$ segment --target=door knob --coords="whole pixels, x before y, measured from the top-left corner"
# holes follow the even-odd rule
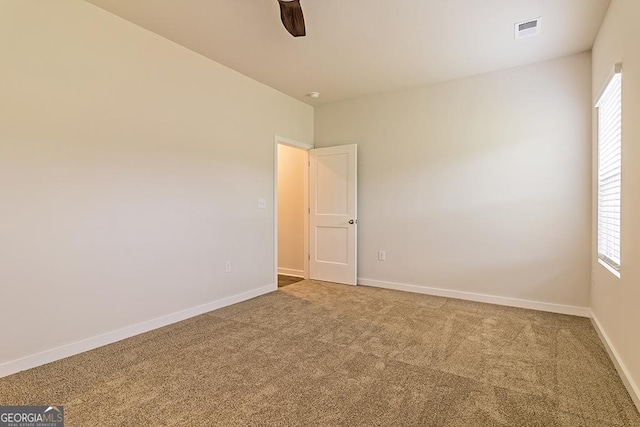
[[[349,224],[357,224],[357,219],[355,220],[351,219],[350,221],[349,219]]]

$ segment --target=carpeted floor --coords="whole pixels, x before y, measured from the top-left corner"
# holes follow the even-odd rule
[[[64,404],[66,426],[207,426],[222,425],[475,426],[640,426],[640,418],[588,319],[379,289],[303,281],[264,296],[0,380],[0,404]]]

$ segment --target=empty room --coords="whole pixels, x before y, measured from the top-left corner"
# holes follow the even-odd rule
[[[633,0],[409,0],[394,2],[359,0],[0,0],[0,426],[295,426],[640,426],[640,48],[640,2]]]

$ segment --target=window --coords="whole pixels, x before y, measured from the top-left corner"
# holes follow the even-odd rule
[[[598,182],[597,241],[599,259],[616,272],[619,272],[621,261],[620,234],[621,218],[621,153],[622,87],[622,81],[621,64],[616,64],[615,71],[596,105],[598,112]]]

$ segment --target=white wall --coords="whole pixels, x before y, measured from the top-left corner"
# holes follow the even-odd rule
[[[302,277],[304,273],[304,256],[307,252],[304,248],[304,235],[305,229],[304,225],[305,193],[305,176],[308,172],[307,163],[307,151],[279,143],[278,148],[278,269],[281,274],[292,274]]]
[[[584,53],[551,61],[424,87],[316,107],[314,127],[316,147],[355,143],[359,145],[359,275],[361,283],[383,285],[413,285],[412,291],[427,287],[584,308],[589,304],[591,173],[591,82],[590,53]],[[386,262],[377,261],[377,250],[386,250]]]
[[[640,31],[637,20],[640,15],[640,2],[633,0],[613,0],[610,6],[593,48],[593,85],[592,90],[594,102],[604,86],[616,62],[623,62],[622,89],[622,147],[621,244],[621,278],[617,278],[597,262],[596,221],[593,222],[592,273],[591,307],[595,318],[621,363],[631,386],[636,405],[640,408],[640,227],[640,121],[640,50],[638,46]],[[597,170],[595,122],[597,122],[594,108],[594,170]],[[597,184],[594,180],[593,193],[593,211],[595,220],[597,196]]]
[[[273,285],[273,231],[274,133],[311,144],[313,123],[313,108],[80,0],[4,1],[0,10],[0,292],[0,373],[12,370],[9,361],[224,298]],[[267,201],[266,210],[256,207],[259,197]],[[225,260],[232,260],[232,273],[225,273]]]

